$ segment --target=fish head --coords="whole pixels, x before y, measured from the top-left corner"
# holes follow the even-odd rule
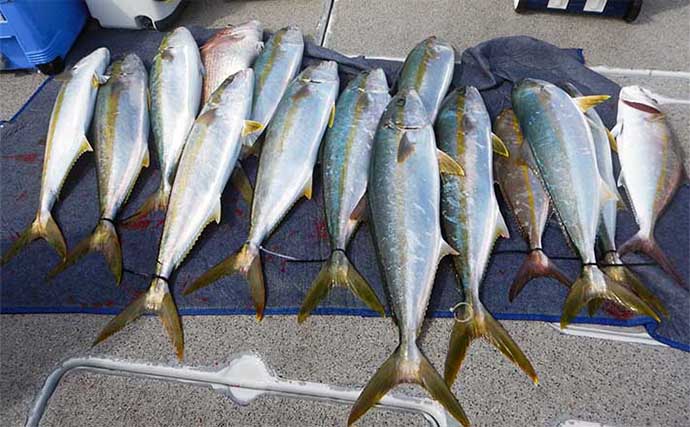
[[[357,86],[361,89],[367,92],[390,92],[385,73],[381,68],[376,68],[374,69],[366,70],[360,73],[356,78],[358,81]]]
[[[304,44],[303,35],[301,30],[299,26],[294,25],[290,25],[283,28],[278,32],[282,34],[281,42],[289,44],[302,45]]]
[[[95,72],[102,75],[110,62],[110,52],[108,48],[102,47],[97,49],[77,62],[70,71],[73,75],[83,69],[88,69],[90,73]]]
[[[193,43],[196,45],[196,42],[194,38],[191,33],[186,27],[181,26],[176,28],[172,31],[166,34],[161,42],[159,49],[159,52],[162,52],[168,49],[173,49],[183,47]]]
[[[526,78],[521,80],[513,86],[512,93],[512,103],[515,114],[520,118],[522,112],[532,108],[538,105],[543,105],[550,102],[554,98],[561,96],[565,96],[570,97],[564,91],[553,84],[539,79]]]
[[[338,82],[338,74],[337,63],[333,61],[321,61],[308,67],[300,73],[299,79],[306,82],[315,83]]]
[[[660,103],[658,98],[660,97],[647,89],[637,85],[627,86],[622,88],[619,95],[619,102],[633,109],[653,114],[663,114],[659,108]]]
[[[423,103],[416,90],[409,88],[403,88],[392,98],[385,110],[381,120],[384,126],[402,129],[419,129],[430,125],[429,118]]]
[[[139,56],[133,53],[130,53],[120,60],[112,63],[110,70],[111,70],[108,74],[113,78],[117,77],[126,78],[130,76],[139,78],[143,75],[146,76],[146,69],[142,61]]]
[[[439,54],[445,52],[454,52],[452,45],[448,42],[434,35],[432,35],[426,39],[421,42],[418,46],[422,47],[426,50],[430,52],[435,54]]]

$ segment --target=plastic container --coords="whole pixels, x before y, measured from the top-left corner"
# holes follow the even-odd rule
[[[628,22],[634,21],[638,16],[642,6],[643,0],[514,0],[514,8],[518,13],[534,10],[586,14],[603,16],[621,18]]]
[[[85,0],[92,17],[98,20],[101,26],[107,28],[114,28],[137,29],[154,28],[158,30],[167,30],[180,13],[187,1],[183,0]]]
[[[61,72],[64,67],[64,58],[81,31],[88,17],[88,12],[82,0],[46,0],[42,1],[20,0],[0,0],[0,69],[9,70],[32,68],[36,67],[45,74],[55,74]]]

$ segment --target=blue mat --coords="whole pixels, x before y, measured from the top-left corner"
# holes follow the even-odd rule
[[[43,280],[47,273],[59,260],[45,242],[36,242],[0,270],[0,313],[83,313],[114,314],[147,288],[156,257],[164,217],[156,216],[119,230],[126,270],[121,287],[117,288],[100,254],[92,254],[48,283]],[[613,126],[618,85],[584,67],[581,50],[562,49],[528,37],[513,37],[489,41],[464,52],[461,65],[457,66],[454,84],[473,84],[481,90],[492,116],[508,105],[511,83],[526,75],[552,81],[571,80],[585,93],[608,93],[615,98],[598,109],[609,126]],[[58,84],[50,80],[0,131],[0,185],[1,252],[5,251],[33,217],[37,206],[45,135]],[[242,245],[248,230],[249,208],[229,186],[222,199],[223,212],[221,225],[211,224],[172,279],[177,304],[182,315],[254,314],[247,284],[239,277],[226,278],[185,298],[178,290]],[[528,285],[514,303],[508,303],[508,288],[523,259],[526,246],[503,205],[513,239],[498,242],[481,291],[484,304],[500,319],[558,321],[567,290],[555,281],[540,279]],[[635,270],[668,308],[672,316],[658,326],[647,317],[616,318],[602,311],[595,317],[578,317],[575,322],[617,325],[644,325],[653,337],[674,347],[690,352],[690,303],[688,293],[679,288],[655,266],[635,266]],[[305,260],[324,259],[329,251],[319,178],[315,179],[314,200],[301,200],[265,245],[267,249]],[[93,154],[84,155],[75,165],[53,212],[71,248],[90,233],[98,217],[96,174]],[[267,314],[296,314],[309,285],[320,269],[320,262],[291,262],[265,252],[262,256],[267,286]],[[134,50],[149,66],[162,35],[156,32],[99,30],[83,34],[67,60],[70,64],[100,45],[109,47],[114,58]],[[689,190],[683,186],[658,224],[657,239],[683,274],[688,276]],[[383,300],[384,294],[368,228],[366,223],[359,229],[349,249],[351,259]],[[396,62],[350,58],[308,43],[305,63],[321,58],[339,60],[343,86],[355,71],[372,66],[383,66],[393,84],[401,64]],[[450,317],[449,309],[457,302],[454,278],[448,259],[441,263],[429,310],[431,316]],[[375,316],[345,289],[335,289],[314,314]],[[543,244],[549,256],[567,258],[555,261],[573,279],[580,269],[555,222],[547,228]],[[124,213],[131,214],[156,187],[160,175],[155,161],[140,177]],[[630,212],[620,212],[618,232],[619,244],[638,230]],[[192,31],[201,43],[212,31],[195,27]],[[256,173],[256,159],[244,163],[251,177]],[[648,263],[646,259],[632,255],[627,262]]]

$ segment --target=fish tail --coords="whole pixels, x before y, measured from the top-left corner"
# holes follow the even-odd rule
[[[670,314],[661,301],[645,286],[640,279],[634,272],[624,265],[620,264],[621,265],[609,265],[602,268],[602,271],[609,277],[615,281],[625,285],[635,293],[641,300],[645,302],[658,313],[667,318]]]
[[[102,253],[105,258],[109,268],[119,286],[122,276],[122,255],[118,236],[114,224],[107,220],[101,220],[91,235],[83,240],[67,255],[65,259],[48,273],[47,279],[51,279],[75,263],[84,256],[89,253],[95,251]]]
[[[336,250],[331,253],[329,258],[322,267],[306,296],[298,315],[298,323],[304,322],[313,310],[324,297],[328,294],[329,290],[336,286],[348,288],[356,296],[361,300],[369,307],[383,316],[385,315],[384,308],[374,291],[366,280],[356,269],[351,263],[343,250]]]
[[[238,273],[244,276],[249,283],[252,297],[256,310],[256,316],[259,321],[263,318],[265,305],[265,291],[264,280],[259,249],[256,245],[246,242],[238,252],[228,257],[204,273],[183,291],[183,295],[187,295],[201,288],[211,284],[223,277],[231,274]]]
[[[395,351],[380,367],[362,391],[353,406],[348,419],[348,427],[360,418],[390,390],[399,384],[406,383],[418,384],[428,391],[433,398],[443,405],[446,410],[459,422],[466,427],[470,425],[469,421],[461,405],[438,373],[416,345],[410,346],[399,346]]]
[[[140,317],[146,312],[150,312],[158,315],[175,349],[178,360],[182,360],[184,351],[184,342],[181,322],[174,302],[165,279],[157,277],[153,280],[147,292],[139,297],[131,303],[105,326],[92,345],[95,345],[103,341],[126,326]]]
[[[560,323],[562,329],[570,324],[584,306],[588,305],[589,311],[593,314],[600,307],[600,301],[608,300],[636,313],[649,316],[660,323],[660,318],[648,304],[623,285],[608,277],[596,265],[584,265],[580,276],[575,282],[571,288],[564,304],[563,311]]]
[[[504,328],[480,303],[468,303],[459,305],[455,313],[455,320],[449,343],[449,349],[446,357],[444,375],[446,383],[450,386],[455,382],[471,342],[479,338],[484,338],[501,352],[509,360],[522,370],[532,380],[534,384],[538,384],[538,377],[534,368],[526,356]]]
[[[509,290],[509,301],[512,302],[518,295],[529,281],[538,277],[550,277],[557,280],[565,285],[569,287],[571,283],[567,276],[559,269],[541,249],[537,249],[531,251],[525,259],[516,276]]]
[[[653,238],[645,236],[642,232],[639,232],[631,238],[620,247],[618,253],[622,256],[625,254],[633,252],[641,252],[645,254],[655,261],[661,268],[675,280],[677,284],[686,289],[689,289],[687,282],[666,255]]]
[[[51,247],[56,251],[62,260],[66,258],[67,249],[65,241],[60,228],[54,220],[50,212],[39,212],[34,220],[20,235],[14,242],[8,251],[0,259],[0,266],[3,266],[13,258],[25,247],[31,242],[40,238],[46,240]]]
[[[170,187],[162,184],[157,191],[150,196],[134,214],[122,220],[122,224],[132,224],[145,218],[155,211],[164,211],[166,210],[170,194]]]

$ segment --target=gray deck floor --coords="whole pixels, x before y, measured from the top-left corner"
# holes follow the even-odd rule
[[[690,402],[690,355],[673,349],[563,336],[541,322],[503,322],[529,356],[540,375],[541,384],[536,387],[486,343],[475,343],[455,390],[475,426],[553,426],[572,418],[618,426],[688,426]],[[508,0],[368,1],[336,0],[326,35],[326,45],[344,53],[402,57],[418,41],[432,33],[448,39],[460,50],[492,37],[519,34],[533,35],[564,47],[583,47],[589,63],[613,66],[690,71],[690,3],[686,0],[646,1],[642,15],[634,26],[615,20],[535,14],[515,15]],[[188,316],[183,319],[186,339],[186,365],[202,367],[220,367],[235,353],[252,350],[264,355],[269,365],[282,377],[361,387],[395,347],[396,331],[389,320],[351,317],[315,317],[299,328],[293,317],[268,317],[259,325],[249,316]],[[267,426],[344,425],[349,407],[332,404],[317,404],[274,398],[263,398],[247,407],[235,407],[230,400],[210,390],[176,384],[75,373],[67,376],[49,405],[43,426],[131,425],[187,425]],[[34,394],[48,373],[64,358],[87,353],[160,363],[177,363],[157,318],[144,318],[93,351],[88,346],[109,316],[81,315],[7,315],[0,317],[0,425],[16,426],[23,422]],[[265,1],[192,1],[179,24],[216,27],[256,17],[272,29],[297,22],[311,37],[318,37],[325,28],[319,24],[325,7],[321,0]],[[9,119],[44,77],[29,73],[0,73],[0,118]],[[441,367],[452,322],[444,320],[429,320],[422,345],[434,364]],[[619,83],[640,83],[672,96],[690,98],[690,84],[678,80],[617,77]],[[422,420],[391,412],[372,411],[359,425],[423,425]],[[671,110],[672,124],[688,153],[688,107]],[[419,388],[403,387],[402,392],[422,394]]]

